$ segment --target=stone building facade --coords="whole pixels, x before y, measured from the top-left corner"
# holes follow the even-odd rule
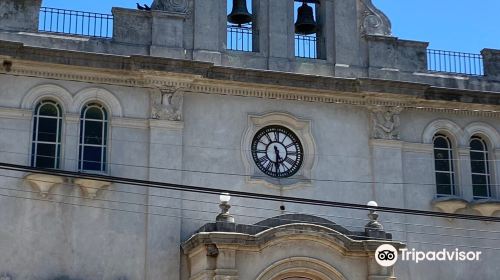
[[[392,36],[390,20],[368,0],[321,0],[316,9],[320,41],[317,59],[295,57],[294,0],[253,0],[252,52],[228,50],[226,1],[204,0],[155,0],[152,11],[113,8],[113,33],[110,39],[39,31],[40,0],[4,0],[0,2],[0,162],[74,172],[51,175],[7,169],[0,170],[0,279],[166,279],[170,280],[233,279],[247,280],[468,279],[498,279],[498,223],[379,212],[382,227],[372,231],[364,226],[375,218],[366,211],[232,196],[230,212],[236,223],[215,222],[220,210],[218,195],[142,186],[111,180],[106,176],[227,190],[361,204],[376,200],[379,206],[497,217],[500,211],[500,50],[483,49],[484,74],[475,75],[428,71],[427,43],[404,40]],[[399,262],[393,267],[380,267],[374,259],[376,247],[386,243],[422,251],[460,248],[469,251],[483,251],[480,262]],[[264,162],[259,162],[259,141],[267,136],[265,128],[282,135],[267,143]]]

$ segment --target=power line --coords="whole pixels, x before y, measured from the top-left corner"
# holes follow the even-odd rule
[[[114,200],[95,198],[92,201],[97,201],[115,203],[130,205],[158,208],[203,213],[215,216],[220,212],[187,208],[183,207],[181,208],[152,204],[146,204],[128,201]],[[491,240],[496,241],[500,240],[500,238],[473,236],[451,234],[444,234],[432,232],[420,232],[390,228],[386,228],[386,232],[394,233],[395,232],[399,232],[404,234],[409,233],[421,235],[435,236],[454,237],[468,239]],[[35,191],[23,190],[0,187],[1,190],[13,191],[27,193],[38,194],[39,192]],[[255,218],[263,220],[269,217],[258,216],[241,213],[237,213],[236,216],[250,218]],[[50,195],[65,197],[85,199],[85,197],[76,195],[70,195],[54,193]],[[301,220],[287,219],[278,217],[273,217],[272,219],[289,222],[304,222]],[[187,200],[195,202],[199,202],[216,205],[218,203],[195,200],[184,199],[180,198],[179,200]],[[332,223],[324,223],[315,221],[314,224],[326,226],[332,225]],[[359,225],[347,224],[342,224],[343,227],[359,227]],[[356,218],[351,218],[353,219],[367,222],[371,220],[368,219]],[[305,214],[307,213],[302,213],[287,211],[285,212],[289,214]],[[339,218],[346,219],[349,217],[333,216]],[[270,209],[272,211],[281,212],[280,210]],[[240,206],[236,204],[230,204],[233,206]],[[489,231],[488,233],[493,233],[493,231]],[[360,238],[365,236],[356,236]],[[384,226],[387,222],[383,222]],[[256,209],[253,207],[246,207],[251,208]]]
[[[375,209],[382,212],[422,216],[447,218],[451,219],[474,220],[479,221],[500,222],[500,218],[496,217],[491,217],[472,215],[444,213],[431,211],[390,207],[372,207],[360,204],[349,203],[329,201],[294,197],[265,194],[261,194],[231,190],[220,189],[169,183],[157,182],[127,178],[104,175],[90,174],[69,171],[40,169],[21,165],[5,163],[0,163],[0,169],[38,173],[43,174],[64,176],[72,178],[82,178],[106,181],[117,183],[123,183],[138,186],[162,189],[179,190],[189,192],[211,194],[217,195],[221,193],[229,192],[232,196],[244,198],[252,198],[264,200],[286,202],[292,202],[302,204],[340,208],[362,210],[366,210]]]
[[[205,219],[190,217],[175,215],[171,215],[148,212],[129,210],[98,206],[86,205],[75,203],[64,202],[58,201],[49,201],[49,202],[66,205],[98,209],[123,212],[134,214],[141,214],[175,218],[191,220],[197,220],[199,221],[212,223],[215,221]],[[414,241],[410,241],[407,239],[405,240],[393,240],[396,241],[413,244],[414,243],[418,244],[435,245],[453,247],[469,248],[473,249],[492,250],[500,250],[500,248],[492,247],[484,247],[467,245],[455,244],[434,243],[430,242]],[[19,196],[14,196],[10,195],[0,194],[0,196],[21,199],[36,201],[48,202],[44,199],[31,198]],[[354,234],[347,235],[337,232],[331,232],[327,234],[333,236],[340,235],[350,237],[359,237],[366,238],[366,236],[352,235]],[[251,226],[260,227],[266,229],[270,229],[274,227],[259,225],[253,225]],[[371,240],[387,241],[387,239],[373,237]],[[318,233],[315,231],[303,230],[303,232]],[[284,232],[288,231],[287,229],[280,228],[280,231]],[[297,233],[294,231],[289,231],[291,233]],[[297,220],[296,221],[304,223],[303,221]]]
[[[258,179],[264,179],[269,177],[265,175],[234,173],[197,170],[174,168],[160,167],[141,165],[124,164],[120,163],[114,163],[110,162],[105,165],[131,167],[140,168],[181,172],[205,174],[216,175],[232,176],[243,177],[250,177]],[[344,180],[334,179],[325,179],[311,178],[307,179],[303,178],[278,178],[278,184],[289,181],[293,181],[294,182],[299,181],[310,182],[308,181],[319,182],[350,183],[355,184],[371,184],[400,185],[423,186],[434,187],[437,185],[434,183],[428,183],[406,182],[393,182],[371,181]],[[484,183],[486,184],[473,184],[480,186],[490,186],[495,187],[500,186],[499,184]],[[5,152],[8,153],[17,154],[25,156],[29,156],[27,153],[13,152]],[[96,161],[86,160],[83,162],[92,163],[101,163],[101,161]],[[43,157],[53,159],[57,157],[51,156],[37,156],[38,157]],[[73,161],[80,161],[75,159],[64,158],[64,160]]]
[[[385,219],[384,224],[392,224],[409,226],[439,228],[439,229],[454,230],[466,231],[475,232],[496,233],[500,233],[500,231],[496,231],[475,229],[455,227],[450,227],[426,224],[408,223],[386,220]],[[182,197],[174,196],[169,196],[147,193],[142,193],[132,192],[120,190],[106,189],[106,191],[111,192],[121,193],[144,196],[153,197],[158,197],[200,203],[204,203],[209,204],[218,205],[218,203],[213,201],[209,201],[194,199],[190,199]],[[359,220],[365,222],[370,221],[369,219],[349,216],[349,217],[328,214],[324,214],[301,212],[295,212],[287,210],[286,212],[288,213],[313,215],[321,217],[338,218],[342,219]],[[282,212],[282,210],[238,204],[230,204],[234,207],[238,207],[251,209],[256,210],[263,210],[277,212]],[[25,179],[22,177],[3,175],[0,174],[0,177],[3,177],[19,179]],[[81,186],[69,182],[65,182],[64,185],[76,187],[80,187]],[[39,182],[43,182],[52,183],[52,182],[40,179],[29,179]],[[2,188],[6,190],[19,191],[25,191],[23,190],[16,189]],[[99,188],[86,187],[89,189],[102,190]],[[59,196],[66,196],[61,194],[53,194]],[[416,231],[411,233],[417,233]],[[40,193],[38,192],[32,192],[35,193]]]

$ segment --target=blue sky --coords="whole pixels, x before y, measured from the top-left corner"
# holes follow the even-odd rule
[[[493,48],[500,49],[500,30],[497,20],[500,4],[500,0],[388,0],[373,0],[376,6],[388,15],[392,22],[394,36],[405,39],[430,42],[430,48],[437,49],[479,53],[482,48]],[[60,0],[43,0],[43,5],[49,7],[108,13],[113,6],[135,8],[136,0],[88,0],[82,1]],[[142,0],[140,2],[150,4],[152,0]]]

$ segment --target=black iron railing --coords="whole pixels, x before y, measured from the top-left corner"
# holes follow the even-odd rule
[[[250,52],[254,51],[253,46],[253,38],[254,32],[251,25],[244,25],[240,26],[236,25],[227,25],[227,49],[232,50]]]
[[[483,56],[480,54],[465,53],[459,52],[427,49],[427,58],[428,70],[432,72],[440,72],[455,73],[469,75],[474,75],[479,76],[484,75]]]
[[[110,14],[104,14],[88,12],[68,10],[53,8],[43,7],[40,10],[39,25],[39,31],[44,32],[62,33],[67,34],[82,36],[92,37],[111,38],[113,33],[113,16]]]
[[[316,59],[318,58],[318,39],[316,35],[300,35],[296,34],[295,37],[295,55],[296,57]]]

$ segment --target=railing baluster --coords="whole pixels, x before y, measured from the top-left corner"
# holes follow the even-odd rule
[[[232,50],[249,52],[253,52],[253,34],[254,32],[251,25],[245,25],[241,26],[233,25],[227,25],[227,49]]]
[[[314,35],[300,35],[296,34],[295,37],[295,56],[298,57],[305,58],[318,59],[318,51],[317,53],[318,45],[318,37]]]
[[[479,76],[484,75],[483,62],[482,55],[478,54],[474,54],[458,52],[427,49],[427,63],[428,71],[433,72],[443,72]]]
[[[103,14],[60,9],[54,8],[42,7],[40,10],[40,14],[39,31],[44,32],[59,33],[90,37],[110,38],[112,34],[110,30],[112,27],[113,16],[109,14]],[[105,24],[105,32],[103,30]]]

